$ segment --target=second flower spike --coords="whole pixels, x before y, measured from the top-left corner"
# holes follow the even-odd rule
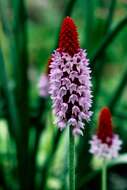
[[[109,159],[116,158],[118,155],[118,153],[121,148],[122,141],[119,138],[119,136],[113,133],[112,120],[110,110],[106,107],[105,107],[101,110],[99,118],[99,122],[98,126],[97,133],[96,135],[93,135],[92,140],[90,142],[91,146],[90,149],[90,153],[94,154],[94,155],[104,159]]]
[[[54,52],[51,57],[50,69],[49,80],[50,84],[49,87],[51,96],[53,103],[53,109],[55,114],[57,118],[57,122],[58,127],[62,130],[67,126],[72,126],[72,131],[74,135],[83,135],[82,129],[84,128],[84,121],[89,121],[92,114],[90,110],[92,101],[91,88],[92,84],[91,83],[91,79],[90,75],[91,71],[89,67],[89,61],[86,57],[86,50],[80,49],[78,40],[78,36],[76,27],[73,21],[70,17],[66,17],[63,22],[62,25],[59,40],[59,47]]]

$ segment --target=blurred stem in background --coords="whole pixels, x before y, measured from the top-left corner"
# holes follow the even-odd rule
[[[9,85],[9,82],[6,70],[5,65],[3,58],[2,52],[1,50],[1,46],[0,49],[0,78],[2,85],[4,93],[5,101],[6,99],[6,104],[8,112],[6,115],[7,120],[8,124],[8,131],[9,131],[11,135],[14,139],[16,143],[16,145],[17,151],[21,142],[20,141],[19,134],[20,136],[20,125],[19,118],[17,110],[15,101],[12,90]],[[17,159],[18,157],[18,152],[17,154]]]
[[[18,153],[19,157],[18,161],[19,165],[20,185],[21,190],[25,190],[29,189],[29,181],[28,166],[29,162],[28,161],[29,157],[28,152],[29,132],[29,108],[28,110],[29,105],[28,92],[29,88],[28,81],[28,56],[27,43],[28,45],[27,36],[27,31],[26,18],[27,18],[25,5],[25,1],[23,0],[22,1],[18,0],[12,0],[13,20],[13,30],[15,38],[15,41],[18,58],[17,62],[15,64],[16,71],[15,76],[16,76],[15,81],[17,80],[16,91],[16,97],[18,109],[20,117],[21,128],[21,132],[20,136],[21,142]]]
[[[18,113],[14,96],[13,91],[14,90],[13,87],[10,86],[10,81],[8,75],[9,75],[7,72],[7,68],[5,68],[4,57],[3,59],[2,48],[2,33],[0,36],[0,55],[1,61],[0,65],[1,69],[0,68],[1,75],[0,73],[1,78],[1,82],[4,94],[5,100],[6,98],[7,106],[7,112],[9,112],[5,114],[5,117],[7,117],[7,122],[9,119],[8,129],[11,135],[14,139],[15,140],[16,138],[16,143],[19,139],[20,129],[20,125]],[[8,39],[12,42],[13,41],[12,39],[11,30],[9,24],[9,22],[7,18],[8,2],[6,1],[1,2],[0,0],[0,16],[2,28],[0,28],[0,29],[4,28],[3,29],[5,33],[10,39]],[[10,48],[10,50],[13,50],[12,45],[11,43]],[[12,60],[12,64],[13,62],[15,60]]]
[[[92,57],[91,60],[92,65],[91,66],[92,69],[95,73],[95,68],[96,64],[95,64],[96,62],[103,53],[113,41],[117,36],[124,28],[127,24],[127,18],[126,16],[120,21],[119,22],[114,29],[113,29],[109,32],[108,33],[103,39],[99,46],[95,51],[95,52]],[[99,68],[99,65],[98,66]]]
[[[8,78],[6,70],[4,61],[2,51],[0,46],[0,77],[4,93],[5,99],[6,97],[7,107],[8,111],[11,124],[11,128],[9,128],[10,134],[14,135],[15,140],[16,138],[16,143],[19,144],[19,140],[20,128],[19,129],[20,125],[19,118],[15,102],[13,94],[8,82],[9,81]]]
[[[89,54],[90,49],[91,50],[93,38],[94,24],[94,11],[95,9],[94,0],[85,0],[84,2],[85,18],[85,24],[86,22],[85,27],[85,38],[83,46],[83,48],[84,46],[87,50]]]
[[[126,70],[123,76],[122,77],[122,78],[119,85],[118,86],[115,93],[114,94],[114,95],[110,101],[109,106],[110,109],[113,114],[114,114],[115,110],[115,106],[117,102],[121,96],[125,87],[127,83],[127,70]]]
[[[111,0],[109,7],[108,15],[106,20],[105,29],[105,33],[107,33],[110,29],[112,24],[115,11],[116,3],[117,5],[117,0]]]

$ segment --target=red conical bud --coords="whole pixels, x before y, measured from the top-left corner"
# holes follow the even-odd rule
[[[97,133],[98,138],[101,139],[102,142],[107,144],[110,145],[112,144],[112,138],[113,134],[112,127],[112,123],[110,110],[106,107],[105,107],[101,110],[99,118],[99,124],[98,128]]]
[[[65,52],[72,56],[76,53],[77,53],[79,48],[80,48],[78,40],[78,36],[77,29],[75,25],[73,20],[69,17],[66,17],[63,21],[61,28],[59,40],[59,47],[60,51]]]

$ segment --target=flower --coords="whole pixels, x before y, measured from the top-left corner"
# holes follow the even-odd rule
[[[111,115],[110,110],[106,107],[105,107],[101,110],[99,118],[99,123],[96,135],[93,135],[92,140],[90,142],[91,147],[90,148],[90,153],[91,153],[97,156],[105,159],[109,159],[116,158],[118,155],[118,153],[121,148],[122,141],[119,138],[119,136],[113,133]]]
[[[49,93],[49,79],[48,75],[50,71],[50,67],[49,67],[51,60],[52,59],[49,59],[46,73],[43,73],[40,78],[39,81],[38,86],[39,90],[39,94],[40,96],[45,98],[48,97]]]
[[[47,97],[48,95],[48,90],[49,84],[48,75],[44,73],[44,74],[41,75],[38,85],[39,91],[39,95],[42,97]]]
[[[73,20],[69,17],[66,17],[63,22],[62,25],[59,40],[59,47],[53,53],[51,57],[50,69],[49,80],[49,92],[51,96],[53,103],[53,110],[57,118],[56,123],[61,130],[68,126],[72,126],[72,131],[74,135],[83,135],[82,129],[84,128],[84,121],[89,121],[92,114],[90,110],[92,101],[91,88],[92,84],[91,83],[91,77],[90,75],[91,71],[89,67],[89,61],[86,57],[86,51],[80,48],[79,46],[77,30]]]

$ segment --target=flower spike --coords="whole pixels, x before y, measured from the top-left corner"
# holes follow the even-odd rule
[[[92,140],[90,142],[91,147],[90,148],[90,153],[91,153],[99,157],[108,159],[115,158],[118,156],[118,153],[121,148],[122,141],[119,138],[119,136],[113,133],[112,122],[110,110],[106,107],[104,107],[101,111],[99,117],[99,123],[96,135],[93,135]]]
[[[49,92],[51,96],[53,103],[53,110],[57,118],[57,124],[60,129],[64,129],[67,125],[72,126],[73,134],[76,135],[83,135],[84,121],[89,121],[92,114],[90,110],[92,101],[91,88],[92,84],[91,83],[91,77],[90,75],[91,71],[89,67],[89,61],[86,57],[86,51],[80,48],[79,46],[77,30],[73,20],[69,17],[66,17],[62,24],[59,41],[59,45],[58,49],[53,52],[51,61],[50,66],[49,83]]]

